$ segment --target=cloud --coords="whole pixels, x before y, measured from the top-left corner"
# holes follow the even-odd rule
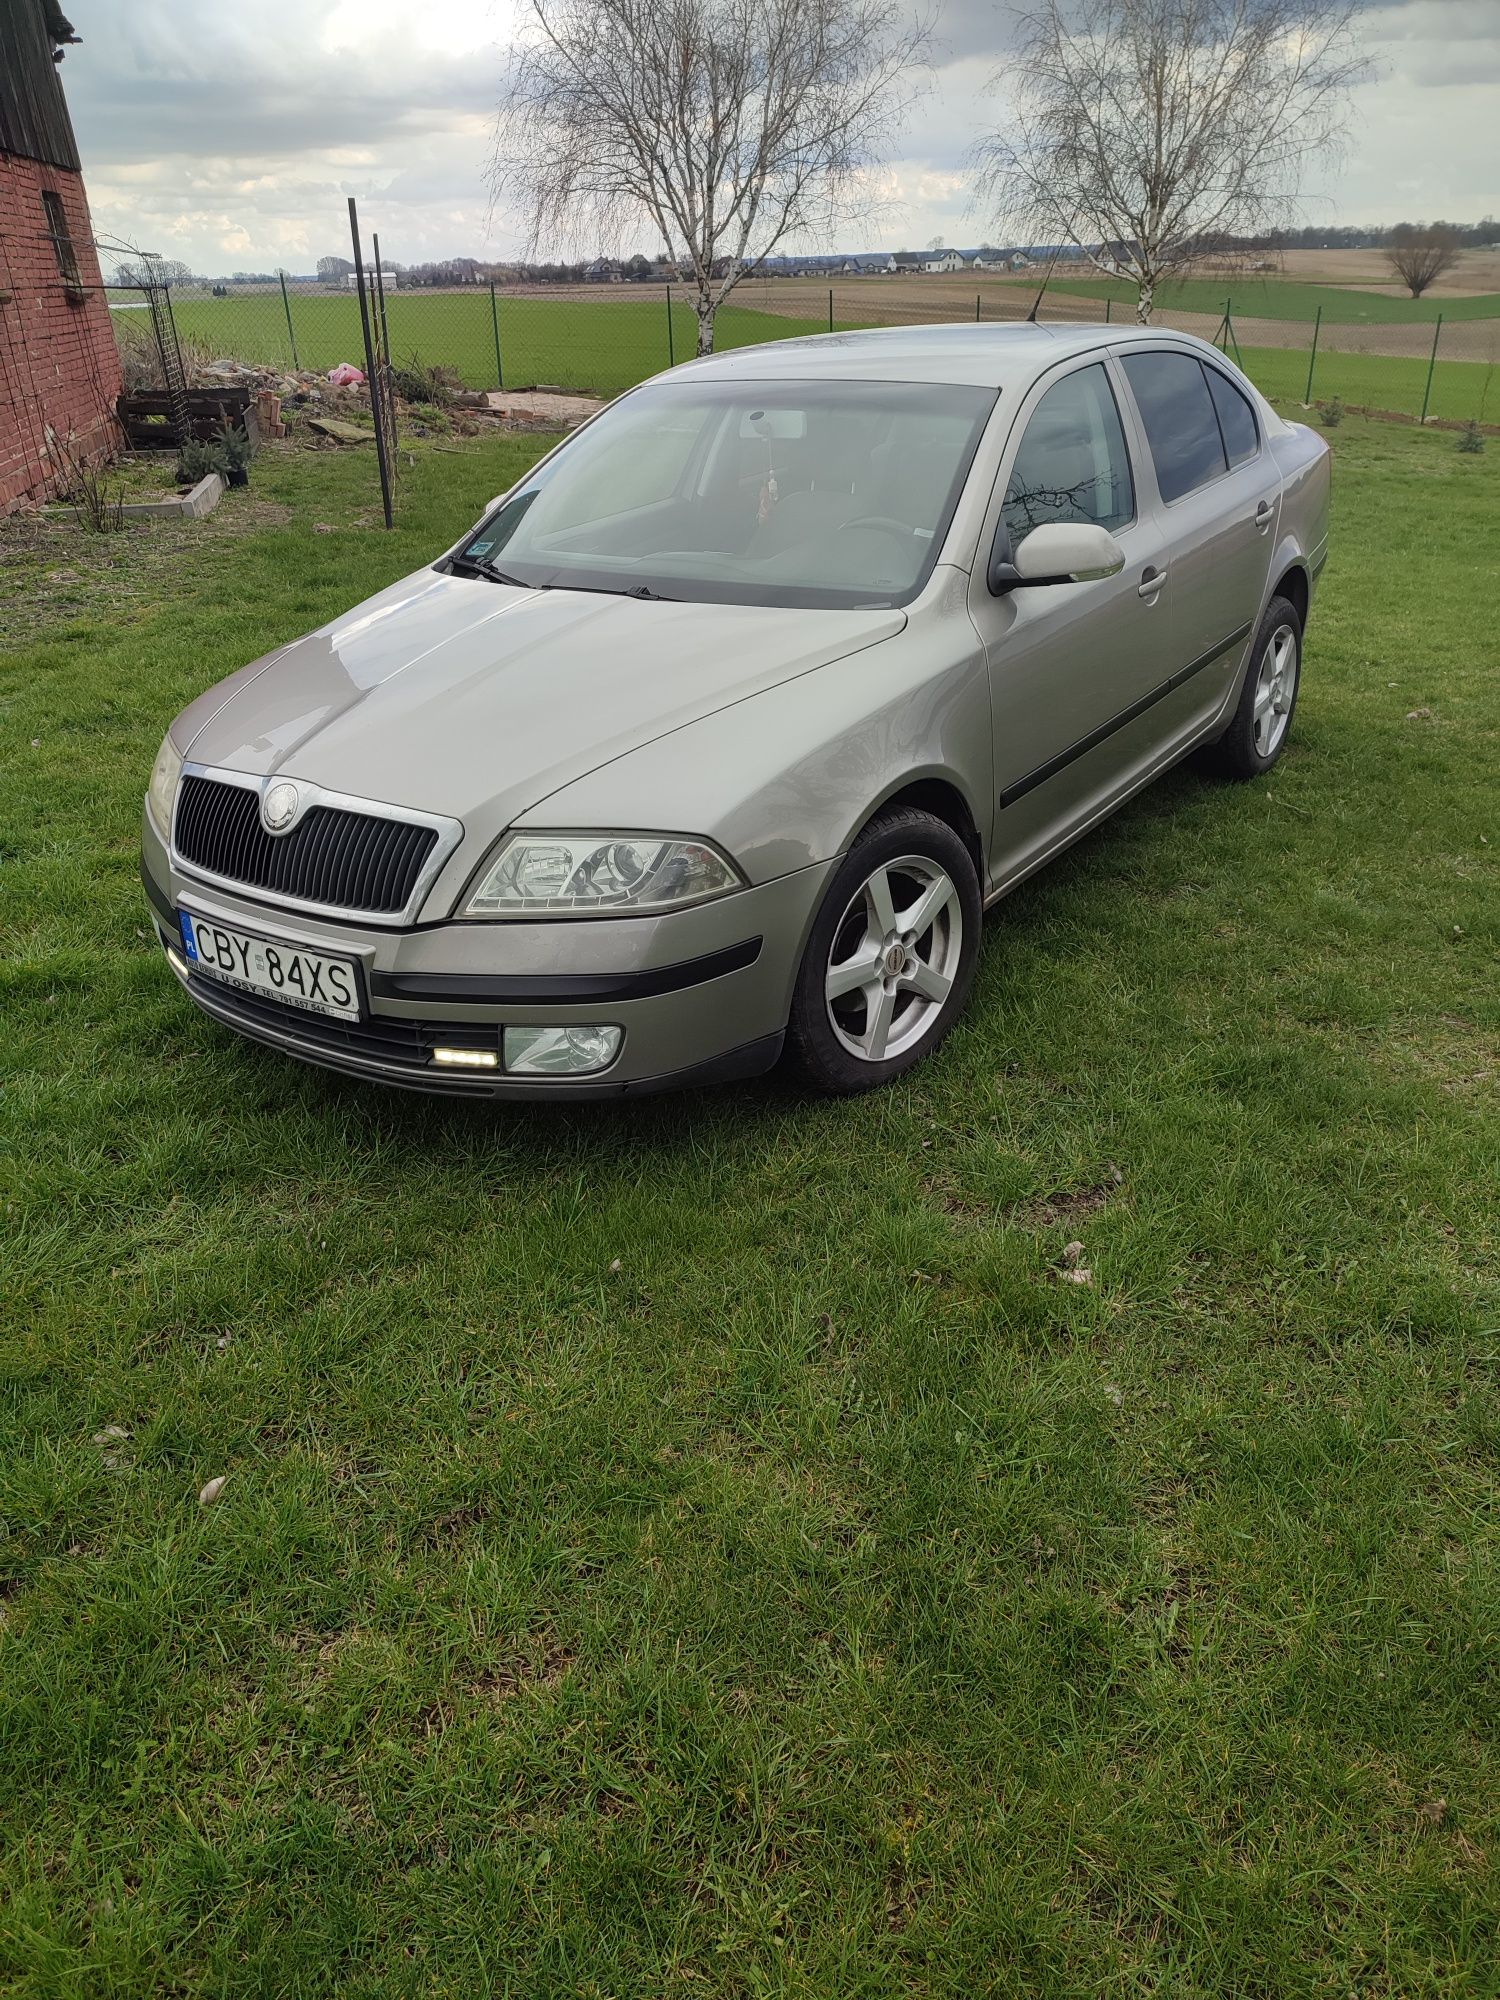
[[[197,0],[71,0],[68,11],[84,41],[68,52],[63,74],[85,164],[96,229],[181,257],[208,273],[283,264],[308,271],[318,255],[346,249],[346,197],[357,195],[366,227],[380,229],[383,253],[401,261],[458,253],[504,255],[518,246],[506,216],[491,218],[484,176],[493,110],[522,0],[454,0],[419,8],[404,0],[258,0],[251,8],[205,7]],[[1357,91],[1350,143],[1342,164],[1305,192],[1309,219],[1381,223],[1404,213],[1469,217],[1500,209],[1500,153],[1493,144],[1494,81],[1500,78],[1500,9],[1490,0],[1390,0],[1364,9],[1361,25],[1381,66],[1379,78]],[[933,72],[883,182],[892,200],[860,248],[982,239],[986,218],[971,211],[966,163],[972,136],[1004,117],[1004,102],[988,91],[1014,33],[1014,15],[991,0],[949,0],[937,17]]]

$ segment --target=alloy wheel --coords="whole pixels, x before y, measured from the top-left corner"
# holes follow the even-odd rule
[[[827,1014],[840,1044],[853,1056],[870,1063],[886,1062],[917,1045],[937,1023],[959,973],[963,941],[962,905],[956,885],[941,865],[926,856],[908,855],[879,864],[852,897],[835,930],[825,977]]]
[[[1261,758],[1269,758],[1279,746],[1287,728],[1296,691],[1298,664],[1296,634],[1290,625],[1282,624],[1272,633],[1265,647],[1259,664],[1253,710],[1253,725],[1256,750]]]

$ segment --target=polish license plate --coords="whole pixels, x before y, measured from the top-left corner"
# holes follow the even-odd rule
[[[244,933],[231,926],[180,909],[178,914],[184,952],[192,968],[239,989],[254,992],[312,1012],[355,1021],[362,1017],[354,962]]]

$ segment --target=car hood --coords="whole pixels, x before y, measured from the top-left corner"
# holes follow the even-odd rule
[[[728,704],[882,640],[903,628],[905,615],[895,609],[811,610],[640,600],[590,592],[522,589],[425,570],[383,591],[341,618],[231,677],[187,710],[177,735],[190,760],[262,776],[276,771],[366,799],[459,817],[472,832],[498,832],[518,812],[602,764]],[[670,820],[670,801],[650,800],[642,808]]]

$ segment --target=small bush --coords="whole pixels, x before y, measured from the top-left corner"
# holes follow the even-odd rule
[[[1482,453],[1485,448],[1485,439],[1477,420],[1471,419],[1465,425],[1457,440],[1456,450],[1468,454]]]
[[[1321,419],[1325,428],[1336,428],[1342,422],[1345,412],[1341,399],[1337,395],[1328,402],[1320,406]]]

